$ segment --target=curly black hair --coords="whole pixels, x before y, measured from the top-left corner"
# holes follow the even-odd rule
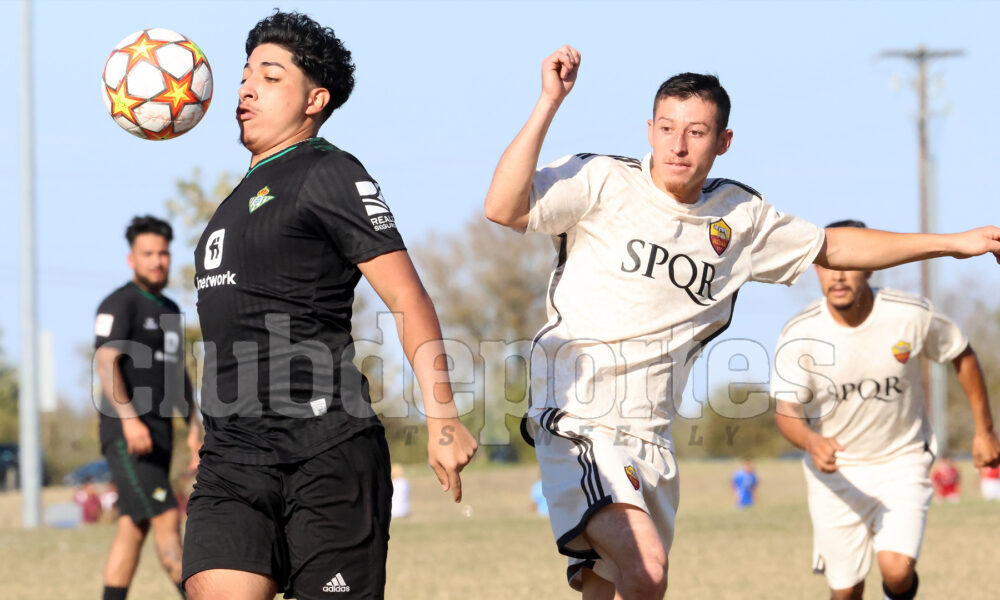
[[[354,74],[355,70],[351,54],[336,36],[333,29],[324,27],[308,16],[297,12],[282,12],[276,9],[274,14],[259,21],[248,34],[245,49],[248,58],[257,46],[269,43],[281,46],[292,54],[294,64],[300,68],[313,83],[328,90],[331,99],[320,116],[320,123],[325,122],[332,112],[346,102],[354,88],[355,82]]]
[[[135,216],[127,228],[125,234],[125,236],[130,246],[134,244],[135,239],[141,234],[152,233],[163,236],[169,243],[173,238],[173,233],[171,225],[165,221],[150,215],[143,216]]]

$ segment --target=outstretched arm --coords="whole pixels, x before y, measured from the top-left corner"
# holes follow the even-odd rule
[[[953,362],[956,368],[958,379],[970,403],[975,426],[975,432],[972,449],[974,462],[977,468],[984,466],[997,466],[1000,462],[1000,442],[997,437],[994,428],[986,385],[980,364],[973,349],[970,345]]]
[[[489,220],[523,232],[528,225],[529,197],[533,179],[544,137],[561,103],[574,86],[580,62],[580,53],[567,44],[546,58],[542,65],[542,92],[529,119],[505,151],[496,168],[485,201],[485,214]]]
[[[826,229],[826,241],[813,262],[829,269],[869,271],[883,269],[910,262],[945,256],[964,258],[992,253],[1000,264],[1000,228],[987,226],[955,234],[905,234],[869,229],[847,227]]]
[[[405,251],[395,251],[378,256],[357,266],[395,317],[402,347],[412,367],[422,393],[428,430],[428,461],[442,485],[442,491],[451,490],[457,503],[462,497],[460,472],[471,459],[477,448],[477,443],[469,431],[459,420],[447,374],[447,360],[438,319],[432,302]]]

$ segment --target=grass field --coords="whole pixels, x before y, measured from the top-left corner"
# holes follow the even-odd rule
[[[464,475],[466,499],[461,506],[447,501],[430,472],[411,467],[413,516],[392,523],[388,571],[388,599],[436,600],[459,599],[580,598],[564,584],[565,561],[557,555],[547,520],[532,514],[528,490],[538,474],[534,466],[472,468]],[[727,482],[735,462],[685,462],[681,464],[682,499],[671,558],[669,597],[695,600],[825,598],[825,579],[810,573],[811,537],[800,464],[794,461],[759,462],[760,485],[757,507],[741,513],[733,509]],[[58,598],[64,600],[99,599],[104,557],[114,532],[111,525],[97,525],[74,530],[19,530],[19,498],[14,494],[0,494],[0,599]],[[978,478],[968,463],[960,464],[964,483],[962,503],[932,506],[920,566],[922,598],[994,599],[1000,525],[1000,504],[979,499]],[[176,598],[148,543],[129,598],[147,600]],[[45,502],[66,502],[72,490],[46,489]],[[881,599],[879,578],[870,575],[865,598]]]

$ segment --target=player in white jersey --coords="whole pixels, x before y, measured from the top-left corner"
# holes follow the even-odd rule
[[[959,327],[921,297],[886,289],[873,289],[868,282],[871,272],[833,270],[815,267],[825,298],[814,302],[787,323],[781,334],[775,356],[772,393],[777,400],[776,420],[780,430],[789,441],[807,451],[804,467],[814,532],[814,571],[826,575],[833,599],[861,598],[873,551],[877,554],[886,599],[913,599],[919,583],[915,570],[932,491],[928,471],[937,449],[925,410],[920,358],[953,363],[972,408],[975,426],[972,454],[977,467],[1000,464],[1000,443],[995,435],[985,382],[975,354]],[[840,221],[827,227],[865,227],[860,221]]]
[[[664,596],[678,490],[669,424],[696,353],[728,326],[739,287],[748,280],[790,284],[813,262],[834,268],[875,269],[938,255],[970,256],[994,251],[1000,258],[1000,228],[984,228],[953,236],[906,235],[872,231],[825,231],[793,216],[780,214],[750,187],[724,179],[706,180],[716,157],[728,151],[733,133],[727,127],[730,99],[715,77],[685,73],[665,82],[657,93],[647,135],[653,151],[642,160],[582,154],[563,158],[536,172],[542,141],[555,113],[575,82],[581,55],[567,45],[543,61],[541,95],[530,118],[502,156],[487,195],[485,208],[488,219],[520,231],[534,231],[556,236],[559,253],[548,293],[549,321],[537,337],[531,360],[531,406],[523,427],[534,441],[558,549],[570,558],[569,583],[589,598],[658,598]]]

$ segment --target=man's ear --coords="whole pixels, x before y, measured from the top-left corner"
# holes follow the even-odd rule
[[[306,115],[311,116],[319,115],[323,111],[330,100],[330,92],[325,88],[312,88],[308,93],[306,109]]]
[[[730,147],[733,137],[733,130],[727,129],[719,133],[717,152],[717,156],[720,156],[726,152],[727,152]]]

